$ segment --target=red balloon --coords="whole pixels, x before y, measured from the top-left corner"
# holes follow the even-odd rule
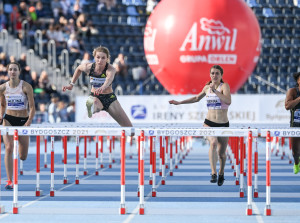
[[[147,61],[152,71],[163,86],[172,94],[192,94],[199,93],[210,78],[209,73],[210,69],[213,65],[218,64],[224,69],[223,80],[229,83],[232,92],[235,92],[243,85],[254,69],[259,57],[260,51],[260,28],[256,17],[252,11],[244,1],[230,0],[215,0],[211,1],[205,0],[162,0],[156,7],[150,16],[147,22],[144,35],[144,45]]]

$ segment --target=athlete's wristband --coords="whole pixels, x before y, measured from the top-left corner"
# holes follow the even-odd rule
[[[68,83],[73,86],[76,84],[72,82]]]

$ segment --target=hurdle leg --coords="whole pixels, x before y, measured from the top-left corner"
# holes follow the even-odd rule
[[[67,184],[68,183],[67,172],[67,136],[63,136],[63,143],[64,147],[63,145],[64,151],[64,171],[63,184]]]
[[[87,176],[86,175],[88,174],[87,167],[87,136],[84,136],[84,170],[83,175]]]
[[[165,170],[165,145],[166,147],[164,137],[162,140],[163,143],[162,148],[162,175],[161,184],[164,185],[165,185],[165,177],[166,179]]]
[[[170,157],[169,161],[170,159],[170,173],[169,171],[170,176],[173,176],[173,147],[172,136],[170,139],[171,142],[170,143],[169,151]]]
[[[257,137],[254,138],[255,143],[255,147],[254,160],[254,194],[254,198],[258,198],[258,156],[257,141]]]
[[[264,211],[266,216],[270,216],[271,214],[271,207],[270,203],[271,199],[271,161],[270,163],[271,155],[271,142],[270,131],[267,132],[266,141],[266,202],[265,211]]]
[[[99,158],[98,160],[99,153],[98,146],[99,142],[99,138],[100,137],[96,136],[96,142],[95,146],[96,144],[95,159],[96,159],[95,162],[95,175],[99,175]]]
[[[76,136],[76,167],[75,180],[75,184],[79,184],[79,155],[80,157],[79,152],[79,142],[80,144],[79,140],[79,136]]]
[[[175,169],[178,169],[178,141],[179,143],[178,136],[175,141]]]
[[[140,155],[139,157],[140,161],[140,191],[139,208],[139,213],[140,215],[144,215],[145,211],[144,200],[144,144],[145,140],[144,135],[144,131],[141,131],[141,138]]]
[[[41,196],[40,183],[40,136],[36,136],[36,196]]]
[[[156,150],[155,143],[156,139],[157,138],[153,137],[153,151],[151,155],[152,155],[152,182],[153,180],[152,185],[152,197],[156,197]]]
[[[152,177],[153,179],[152,174],[152,168],[153,162],[152,157],[153,159],[152,155],[153,151],[153,136],[151,136],[149,137],[150,149],[150,166],[149,170],[150,168],[149,175],[149,185],[152,185]]]
[[[248,185],[247,202],[247,207],[246,214],[248,215],[252,215],[252,139],[253,141],[252,133],[250,130],[248,133],[248,169],[247,167],[248,173],[248,177],[247,181]]]
[[[44,136],[44,168],[47,168],[47,136]]]
[[[13,163],[13,176],[14,174],[13,181],[14,185],[13,190],[13,214],[18,214],[18,151],[19,147],[18,140],[18,131],[16,130],[14,130],[14,141],[13,158],[14,156]]]
[[[50,188],[50,196],[53,197],[54,197],[54,136],[51,136],[51,173]]]
[[[103,159],[103,136],[99,136],[100,142],[100,168],[104,168]]]
[[[125,160],[126,162],[125,153],[125,143],[126,139],[125,132],[123,129],[120,142],[121,146],[121,180],[121,197],[120,210],[120,214],[126,214],[125,197]]]
[[[0,214],[4,213],[5,211],[5,207],[0,203]],[[1,184],[1,151],[0,153],[0,186]],[[1,129],[0,132],[0,151],[1,149],[1,144],[2,146],[1,137]],[[0,188],[0,200],[1,202],[1,186]]]

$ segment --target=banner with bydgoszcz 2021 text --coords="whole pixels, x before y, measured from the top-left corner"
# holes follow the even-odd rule
[[[184,100],[195,95],[179,95],[145,96],[118,96],[119,102],[131,121],[135,123],[203,123],[206,116],[207,111],[205,97],[198,103],[179,105],[171,105],[167,102],[172,99],[177,100]],[[267,95],[238,95],[232,94],[232,101],[228,111],[228,116],[230,123],[256,123],[289,124],[290,112],[284,108],[285,94]],[[85,104],[87,97],[83,96],[78,96],[76,99],[76,122],[83,123],[115,123],[108,113],[103,111],[94,114],[92,118],[88,118]]]

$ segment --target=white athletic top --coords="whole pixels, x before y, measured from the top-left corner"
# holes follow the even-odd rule
[[[25,95],[22,89],[23,81],[24,80],[21,80],[18,86],[14,88],[12,88],[9,86],[9,82],[6,82],[6,89],[5,93],[6,105],[8,110],[24,110],[28,108],[28,99],[26,95],[26,93]]]
[[[209,90],[206,95],[206,99],[207,105],[208,110],[215,110],[228,109],[229,105],[228,105],[221,101],[219,97],[216,94]],[[224,84],[222,83],[221,83],[216,90],[221,91],[221,86]]]

